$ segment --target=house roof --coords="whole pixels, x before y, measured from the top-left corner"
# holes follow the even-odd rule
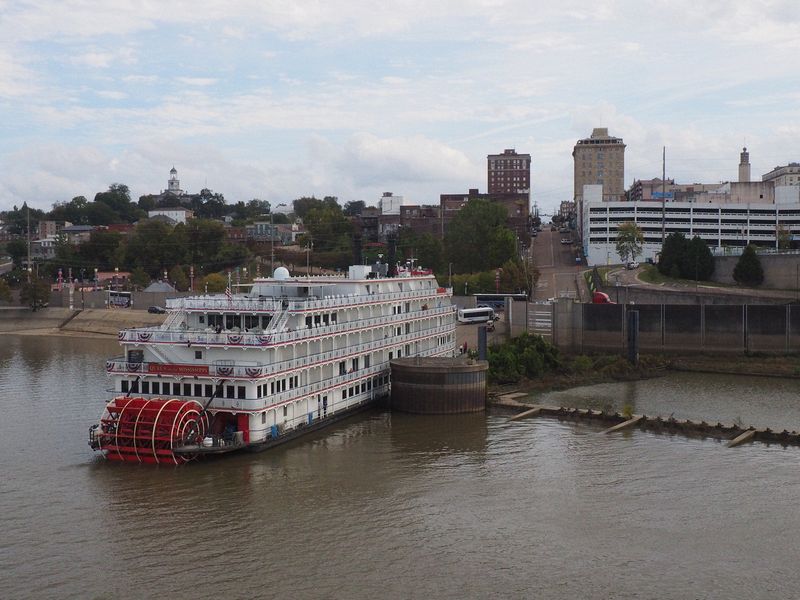
[[[157,281],[152,283],[142,291],[146,292],[176,292],[177,290],[172,285],[167,282],[161,281]]]

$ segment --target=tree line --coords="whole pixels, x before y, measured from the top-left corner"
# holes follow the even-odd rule
[[[26,235],[29,217],[32,230],[42,220],[67,221],[73,224],[100,226],[121,223],[137,224],[127,235],[103,229],[92,231],[88,240],[80,245],[70,244],[64,235],[57,236],[54,259],[39,264],[39,273],[45,278],[54,279],[58,269],[71,270],[74,278],[91,280],[95,269],[106,271],[117,269],[131,272],[136,285],[146,285],[149,279],[162,277],[166,271],[169,279],[180,288],[192,264],[198,277],[226,270],[272,252],[271,244],[233,244],[226,241],[225,228],[218,218],[230,215],[234,225],[244,225],[258,219],[270,218],[274,224],[287,223],[292,218],[302,219],[306,231],[297,241],[298,246],[312,254],[315,264],[331,268],[344,268],[353,262],[353,237],[359,233],[358,219],[365,207],[364,201],[349,201],[342,206],[335,196],[305,196],[292,201],[292,215],[278,213],[271,215],[271,203],[257,199],[228,205],[222,195],[205,190],[185,201],[196,217],[173,227],[158,220],[147,219],[147,211],[158,207],[156,196],[144,196],[133,202],[127,185],[116,183],[90,201],[81,196],[54,205],[50,212],[24,206],[0,214],[10,233],[22,237],[6,243],[6,250],[19,268],[27,255]],[[507,215],[503,207],[481,199],[472,199],[454,217],[444,238],[427,233],[421,234],[401,228],[397,235],[397,261],[415,260],[417,265],[434,270],[442,282],[452,274],[472,292],[490,291],[495,288],[496,269],[501,269],[502,288],[511,291],[529,290],[536,275],[535,269],[521,260],[515,234],[505,226]],[[388,260],[386,247],[371,247],[363,253],[368,260],[375,260],[380,253]],[[19,269],[6,278],[13,283],[26,279]],[[219,282],[214,280],[211,287],[217,287]]]

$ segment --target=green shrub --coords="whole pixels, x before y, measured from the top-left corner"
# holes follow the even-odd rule
[[[489,367],[489,380],[494,383],[511,383],[519,381],[523,377],[534,378],[561,368],[561,361],[557,349],[538,335],[530,335],[526,333],[501,345],[491,346],[488,351]]]

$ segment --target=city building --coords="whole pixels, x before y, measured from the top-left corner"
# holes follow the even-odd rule
[[[791,162],[784,166],[777,166],[770,172],[762,176],[762,181],[767,182],[772,182],[775,187],[784,186],[800,186],[800,163],[795,162]]]
[[[531,158],[530,154],[519,154],[513,149],[505,149],[502,154],[487,155],[487,188],[489,194],[506,194],[529,193],[530,189],[530,172]]]
[[[610,201],[624,199],[624,159],[625,145],[621,138],[610,136],[607,128],[595,128],[589,138],[585,138],[577,141],[572,154],[574,161],[574,198],[579,201],[585,185],[599,185],[603,186],[602,195],[604,200]]]
[[[771,186],[762,182],[721,184],[717,193],[706,193],[702,201],[606,201],[600,185],[587,185],[582,192],[584,229],[581,235],[583,251],[589,265],[617,264],[621,260],[616,253],[615,243],[619,224],[633,222],[642,230],[644,237],[643,254],[638,258],[656,260],[661,248],[663,237],[678,231],[688,238],[698,236],[707,242],[713,252],[724,255],[726,247],[741,249],[749,244],[763,247],[778,248],[779,234],[788,233],[791,240],[800,240],[800,186],[778,186],[765,193]]]
[[[444,236],[449,224],[455,216],[467,203],[471,198],[480,199],[499,204],[506,208],[507,218],[506,226],[514,232],[520,240],[528,244],[530,235],[530,211],[529,194],[527,190],[514,193],[480,193],[477,188],[470,188],[466,194],[440,194],[440,213],[444,219],[439,224],[441,228],[441,235]]]
[[[39,221],[38,230],[38,235],[39,239],[55,238],[60,233],[64,227],[68,227],[72,225],[72,223],[65,221],[41,220],[43,221]]]
[[[54,237],[49,237],[32,240],[30,245],[31,255],[32,258],[38,260],[48,260],[55,259],[58,240]]]
[[[563,222],[569,222],[574,219],[575,215],[575,201],[561,201],[559,208],[558,215]]]
[[[216,194],[204,187],[198,194],[191,194],[182,189],[178,177],[176,168],[172,166],[167,184],[167,188],[156,194],[146,194],[139,197],[140,205],[146,208],[151,207],[154,209],[176,207],[182,206],[191,208],[201,205],[209,201],[216,201],[221,202],[220,194]]]
[[[83,243],[90,240],[91,232],[97,229],[105,229],[105,226],[77,225],[70,225],[62,228],[59,233],[65,236],[68,243],[75,245]]]
[[[413,232],[419,234],[427,233],[439,237],[441,233],[441,219],[440,214],[441,210],[440,206],[424,205],[418,206],[402,206],[400,209],[400,226]]]
[[[272,223],[269,221],[258,221],[246,226],[246,231],[247,239],[259,242],[273,242],[282,245],[289,245],[295,243],[298,237],[306,233],[306,231],[301,222],[298,220],[293,223],[287,224]]]
[[[171,219],[175,224],[180,223],[184,224],[193,217],[193,211],[183,207],[166,207],[148,211],[148,217],[152,219],[161,216]]]
[[[379,201],[378,206],[382,215],[400,215],[400,207],[408,204],[403,196],[397,196],[390,192],[384,192]]]
[[[740,155],[740,160],[738,178],[739,183],[750,182],[751,175],[751,171],[749,159],[749,154],[746,147],[744,147]]]

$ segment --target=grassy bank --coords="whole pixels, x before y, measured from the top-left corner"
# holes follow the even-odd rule
[[[499,396],[512,390],[536,396],[541,393],[603,383],[641,380],[665,375],[670,372],[689,372],[723,374],[763,377],[800,378],[800,355],[756,355],[728,357],[721,363],[719,356],[703,355],[679,356],[642,355],[638,365],[631,365],[623,356],[613,355],[561,356],[562,366],[557,370],[546,372],[535,378],[522,377],[518,382],[492,383],[489,388],[490,395]]]

